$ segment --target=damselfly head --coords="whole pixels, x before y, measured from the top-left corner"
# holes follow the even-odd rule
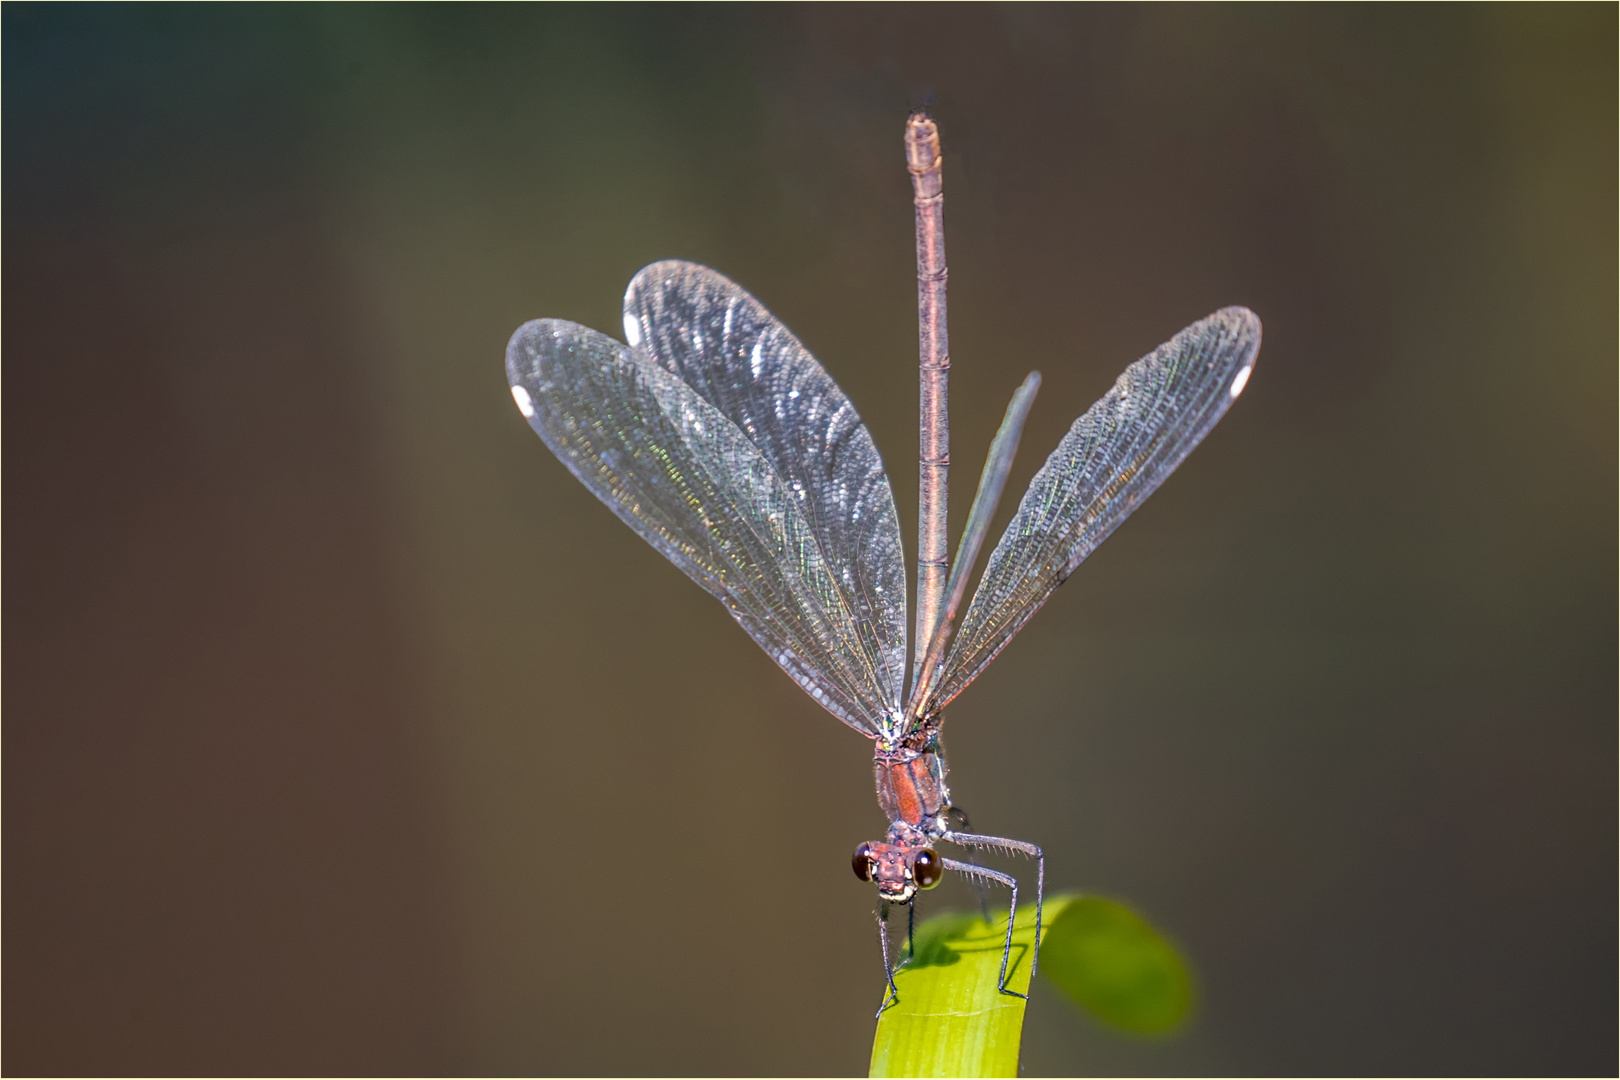
[[[919,889],[931,889],[938,884],[943,872],[943,860],[932,848],[882,843],[863,843],[857,848],[852,861],[853,872],[860,880],[876,882],[881,899],[896,903],[908,903]]]

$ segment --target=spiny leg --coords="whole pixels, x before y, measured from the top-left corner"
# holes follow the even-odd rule
[[[971,834],[972,827],[967,812],[959,806],[951,805],[946,808],[947,838],[954,834]],[[983,919],[988,925],[991,921],[987,885],[980,879],[975,877],[970,879],[979,903]]]
[[[997,989],[1002,993],[1027,999],[1028,995],[1007,988],[1006,979],[1016,915],[1018,889],[1017,880],[1010,875],[983,866],[943,857],[942,862],[945,868],[971,877],[976,876],[997,882],[1009,888],[1011,895],[1007,928]]]
[[[1043,931],[1044,853],[1039,846],[1023,841],[1007,838],[953,831],[944,837],[951,842],[965,846],[994,849],[1034,857],[1037,861],[1037,881],[1035,941],[1035,952],[1032,960],[1031,975],[1033,979],[1038,963],[1039,949]]]
[[[886,921],[890,904],[885,900],[881,900],[877,913],[877,922],[885,974],[887,995],[876,1015],[879,1019],[885,1010],[898,1002],[898,991],[893,978],[893,971],[890,962]]]
[[[915,957],[914,920],[916,905],[914,901],[907,904],[908,918],[907,936],[908,940],[908,951],[906,959],[903,963],[910,963]]]

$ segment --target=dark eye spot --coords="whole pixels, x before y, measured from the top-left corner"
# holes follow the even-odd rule
[[[856,877],[863,881],[871,881],[874,868],[874,861],[870,853],[870,844],[862,843],[856,850],[852,859],[852,867]]]
[[[938,884],[943,872],[942,860],[933,849],[924,848],[917,852],[912,865],[913,877],[919,887],[928,890]]]

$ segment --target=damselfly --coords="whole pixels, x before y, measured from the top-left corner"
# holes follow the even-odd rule
[[[1261,323],[1247,308],[1229,307],[1191,325],[1126,369],[1109,391],[1075,422],[1035,477],[994,550],[957,629],[957,616],[1040,380],[1033,372],[1015,394],[991,446],[957,552],[946,574],[947,348],[940,150],[936,125],[922,113],[907,121],[906,149],[917,217],[921,395],[918,603],[908,693],[905,559],[892,491],[874,442],[849,400],[800,341],[752,295],[714,270],[681,260],[653,263],[634,276],[624,297],[622,342],[577,323],[547,318],[526,323],[512,337],[505,357],[512,395],[525,418],[566,467],[621,519],[721,602],[776,663],[830,713],[873,741],[878,800],[890,823],[884,841],[860,844],[852,862],[858,877],[876,884],[888,1006],[897,999],[885,925],[891,904],[907,905],[949,871],[1011,890],[999,986],[1005,992],[1019,885],[1011,874],[939,854],[936,843],[1029,855],[1036,859],[1036,956],[1039,949],[1045,854],[1032,843],[968,831],[966,817],[952,803],[941,739],[942,714],[1067,577],[1189,454],[1246,386],[1260,345]]]

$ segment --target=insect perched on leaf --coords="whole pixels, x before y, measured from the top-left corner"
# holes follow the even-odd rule
[[[876,884],[889,1005],[895,995],[885,922],[891,904],[908,905],[949,871],[1010,889],[1010,909],[998,987],[1005,994],[1019,883],[1011,874],[939,853],[937,843],[1025,854],[1036,858],[1036,940],[1039,945],[1045,855],[1035,844],[968,831],[966,816],[952,804],[941,740],[942,714],[1077,566],[1171,473],[1218,421],[1249,380],[1262,337],[1259,320],[1247,308],[1228,307],[1195,323],[1126,369],[1110,391],[1077,420],[1038,472],[994,550],[957,629],[958,612],[1040,380],[1034,373],[1019,388],[994,439],[955,559],[946,578],[945,483],[947,465],[945,274],[938,132],[921,113],[908,122],[906,145],[917,205],[922,396],[919,592],[909,691],[905,559],[892,491],[874,442],[848,398],[799,340],[752,295],[714,270],[681,260],[653,263],[634,276],[623,299],[623,342],[576,323],[542,318],[517,329],[505,358],[512,395],[525,418],[566,467],[621,519],[724,605],[752,638],[826,710],[873,741],[877,798],[890,823],[885,840],[860,844],[852,861],[857,876]]]

